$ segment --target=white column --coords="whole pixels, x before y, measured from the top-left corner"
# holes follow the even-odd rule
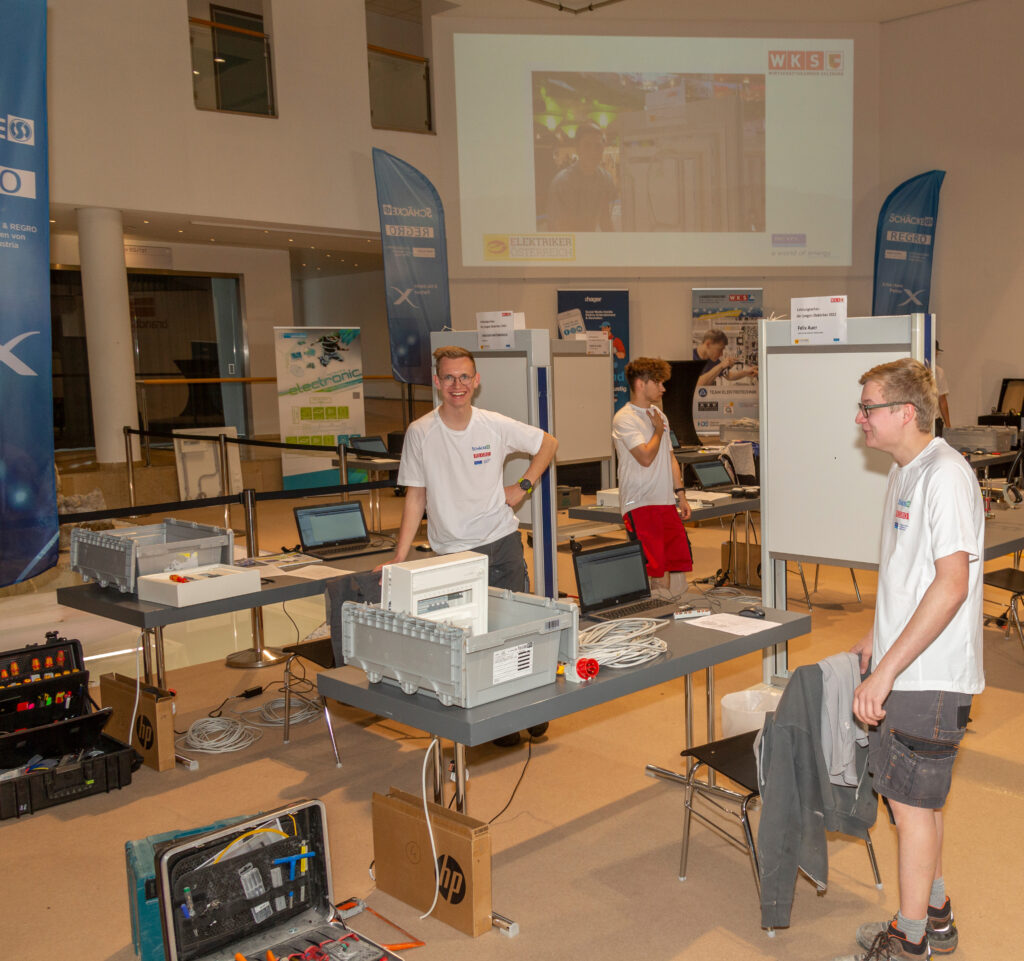
[[[78,208],[77,217],[93,421],[97,463],[125,463],[124,426],[138,427],[133,344],[123,240],[123,226],[121,210],[107,208]],[[133,441],[133,450],[137,450],[137,441]]]

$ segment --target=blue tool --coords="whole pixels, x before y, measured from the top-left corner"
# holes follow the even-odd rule
[[[272,860],[274,865],[288,863],[290,867],[289,880],[294,880],[296,875],[296,864],[304,860],[315,857],[316,852],[302,852],[297,854]]]

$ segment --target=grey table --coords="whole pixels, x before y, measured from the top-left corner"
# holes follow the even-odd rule
[[[558,677],[553,683],[473,708],[445,707],[434,697],[419,693],[408,695],[387,682],[370,683],[362,670],[348,665],[319,673],[318,692],[342,703],[399,722],[453,742],[456,783],[456,802],[460,811],[466,812],[465,749],[495,738],[583,710],[677,678],[685,678],[686,709],[685,746],[692,747],[693,729],[692,674],[703,669],[707,672],[707,704],[709,740],[714,738],[713,665],[802,636],[811,629],[810,615],[769,609],[765,620],[780,623],[749,636],[737,636],[695,626],[692,622],[668,620],[658,634],[669,645],[667,653],[639,667],[616,670],[604,668],[595,679],[578,685]],[[443,804],[442,756],[440,751],[435,756],[434,797]]]

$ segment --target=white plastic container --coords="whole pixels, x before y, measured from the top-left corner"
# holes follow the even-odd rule
[[[763,725],[766,713],[776,710],[783,689],[760,684],[746,690],[725,694],[721,699],[721,737],[731,737],[748,731],[759,730]]]

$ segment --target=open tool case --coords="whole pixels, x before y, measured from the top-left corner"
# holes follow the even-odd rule
[[[89,673],[84,667],[81,642],[48,632],[45,642],[0,653],[0,819],[20,816],[83,796],[110,791],[128,784],[142,759],[127,745],[102,733],[111,709],[92,713],[88,691]]]
[[[212,832],[158,845],[155,850],[157,883],[166,961],[227,961],[301,958],[322,961],[400,961],[399,956],[352,932],[337,916],[334,906],[324,805],[321,801],[302,801]]]

